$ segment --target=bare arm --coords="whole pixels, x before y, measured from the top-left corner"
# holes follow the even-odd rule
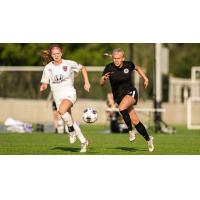
[[[84,81],[84,88],[88,93],[89,91],[91,86],[90,85],[87,72],[85,66],[82,66],[82,73]]]
[[[149,81],[143,70],[142,70],[140,66],[136,66],[135,69],[139,75],[143,78],[144,82],[144,86],[146,89],[149,83]]]
[[[100,86],[103,86],[106,82],[107,81],[111,74],[111,72],[106,73],[104,76],[102,76],[99,82]]]
[[[47,89],[48,85],[47,83],[41,83],[40,88],[40,92],[41,92]]]
[[[102,76],[99,82],[100,86],[103,86],[105,84],[106,80],[105,81],[104,76]]]

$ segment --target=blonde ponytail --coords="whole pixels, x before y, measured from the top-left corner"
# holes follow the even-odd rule
[[[42,59],[43,65],[47,65],[49,62],[53,61],[53,60],[49,51],[47,50],[42,50],[40,53],[40,55]]]

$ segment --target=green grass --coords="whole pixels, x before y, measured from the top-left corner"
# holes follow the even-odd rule
[[[155,141],[155,150],[152,154],[148,152],[146,143],[144,139],[138,134],[135,142],[131,144],[128,140],[128,134],[106,134],[103,132],[109,128],[104,125],[85,125],[81,127],[86,136],[90,142],[90,146],[86,155],[200,155],[200,130],[187,130],[187,128],[182,126],[177,126],[177,132],[175,135],[159,134],[161,133],[156,134],[151,131],[149,131],[152,136],[153,134]],[[80,149],[80,143],[77,141],[74,145],[69,144],[68,138],[66,134],[42,133],[23,134],[15,133],[9,133],[5,134],[3,132],[0,136],[0,155],[80,155],[79,151]]]

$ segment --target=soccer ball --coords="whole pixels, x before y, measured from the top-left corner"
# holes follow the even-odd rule
[[[94,123],[97,119],[97,111],[95,109],[91,108],[86,108],[83,112],[83,120],[87,123]]]

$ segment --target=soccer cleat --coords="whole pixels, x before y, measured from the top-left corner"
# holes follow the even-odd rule
[[[83,153],[87,152],[87,148],[89,144],[89,143],[86,139],[86,142],[81,144],[81,148],[80,152]]]
[[[77,139],[75,131],[69,133],[69,138],[70,144],[71,144],[75,143]]]
[[[135,132],[136,131],[133,130],[129,131],[129,141],[132,142],[134,141],[136,137]]]
[[[150,136],[150,140],[146,143],[148,143],[148,146],[149,152],[153,152],[154,151],[154,147],[153,140],[154,139],[153,136]]]

